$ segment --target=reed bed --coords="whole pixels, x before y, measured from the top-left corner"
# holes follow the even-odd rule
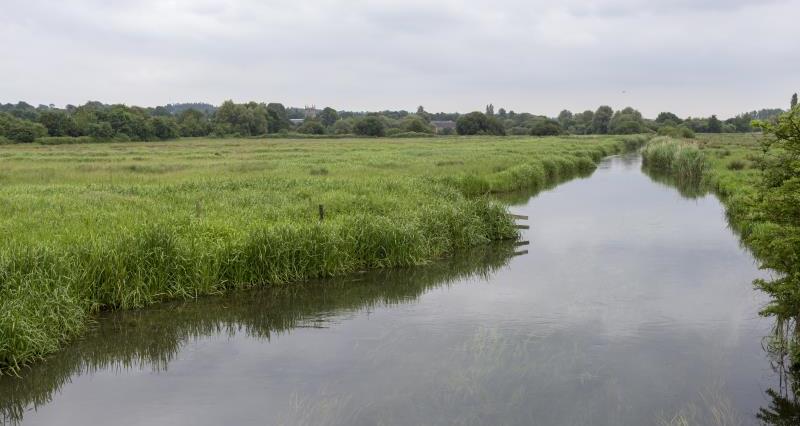
[[[707,167],[705,155],[696,144],[667,137],[658,137],[650,141],[642,151],[643,159],[643,165],[648,168],[668,173],[682,183],[700,184]]]
[[[22,367],[59,349],[64,343],[82,334],[93,315],[102,310],[138,308],[170,299],[189,299],[251,286],[284,284],[316,278],[338,276],[360,270],[418,265],[490,241],[518,237],[505,206],[486,195],[522,189],[541,188],[593,169],[601,157],[643,145],[645,137],[593,137],[589,138],[479,138],[311,140],[194,139],[165,143],[149,143],[0,146],[0,373],[19,374]],[[323,203],[326,217],[320,222],[316,210]]]

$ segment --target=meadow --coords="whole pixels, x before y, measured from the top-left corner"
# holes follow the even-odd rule
[[[283,284],[370,269],[419,265],[489,241],[518,238],[507,208],[489,194],[540,188],[591,171],[603,156],[640,147],[646,137],[595,137],[507,138],[489,137],[396,139],[278,140],[272,139],[185,139],[169,142],[54,145],[0,145],[0,372],[16,374],[26,365],[53,352],[85,331],[94,314],[105,309],[134,309],[170,299],[189,299],[249,286]],[[325,218],[320,221],[318,205],[324,205]]]

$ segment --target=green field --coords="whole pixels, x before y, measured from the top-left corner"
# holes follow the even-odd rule
[[[606,155],[641,146],[646,137],[608,137],[518,138],[475,137],[463,138],[299,140],[232,139],[187,139],[171,142],[64,145],[0,145],[0,371],[17,372],[21,366],[55,351],[84,330],[93,313],[104,309],[135,308],[170,299],[190,298],[253,285],[280,284],[374,268],[416,265],[493,240],[516,238],[517,233],[504,207],[486,194],[535,189],[593,170],[596,162]],[[325,205],[325,220],[319,221],[318,205]]]

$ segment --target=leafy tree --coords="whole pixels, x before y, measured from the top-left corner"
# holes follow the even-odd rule
[[[668,124],[677,125],[683,122],[678,116],[673,113],[669,112],[660,112],[655,120],[658,124]]]
[[[174,118],[171,116],[156,116],[151,119],[151,126],[155,137],[162,140],[173,139],[180,137],[180,128]]]
[[[492,116],[488,116],[482,113],[475,111],[461,116],[456,122],[456,130],[459,135],[505,135],[505,129],[502,123],[496,118]]]
[[[596,134],[607,134],[609,130],[610,123],[614,113],[613,109],[609,106],[604,105],[599,107],[593,115],[592,126],[592,132]]]
[[[507,114],[507,112],[504,108],[500,108],[498,111],[498,116],[502,119],[506,118]]]
[[[54,109],[41,112],[37,121],[47,128],[48,136],[80,136],[75,120],[68,114],[64,111]]]
[[[268,133],[276,133],[290,129],[290,122],[286,108],[280,103],[269,103],[266,107],[268,115]]]
[[[380,117],[374,116],[367,116],[356,120],[356,121],[353,127],[353,132],[358,135],[376,137],[383,137],[386,133],[386,125]]]
[[[335,134],[349,134],[353,132],[351,122],[348,118],[348,120],[340,120],[335,123],[333,129]]]
[[[797,106],[798,102],[798,94],[796,93],[794,93],[791,98],[790,104],[790,108],[792,108],[792,109]]]
[[[189,108],[179,113],[177,119],[177,123],[179,127],[180,135],[186,137],[190,137],[205,136],[209,134],[211,129],[208,117],[202,112],[198,110]]]
[[[765,155],[762,163],[763,177],[758,197],[759,209],[769,231],[751,235],[754,244],[764,262],[763,267],[780,272],[780,277],[772,281],[756,280],[758,286],[773,296],[774,302],[765,312],[784,317],[800,315],[800,262],[797,262],[797,255],[800,251],[800,204],[800,106],[795,106],[789,112],[778,117],[775,122],[761,121],[754,121],[754,126],[760,128],[764,134],[762,142]]]
[[[114,136],[114,131],[110,123],[106,122],[93,122],[88,124],[87,129],[87,135],[99,140],[108,140]]]
[[[531,128],[530,134],[536,136],[548,136],[559,135],[562,129],[560,124],[556,121],[548,118],[543,118],[545,119],[538,120]]]
[[[718,119],[716,115],[712,115],[708,120],[707,129],[709,133],[721,133],[722,131],[722,124],[720,120]]]
[[[300,133],[307,134],[322,135],[325,133],[325,129],[323,125],[319,120],[311,119],[306,119],[301,126],[296,130]]]
[[[328,127],[333,125],[339,118],[337,111],[329,107],[325,107],[320,113],[318,118],[323,126]]]
[[[433,133],[433,129],[431,125],[419,116],[414,115],[406,117],[402,122],[401,127],[402,131],[406,132],[429,133]]]
[[[614,134],[634,134],[647,132],[642,116],[640,112],[630,107],[626,107],[625,109],[616,112],[613,116],[609,124],[609,133]]]
[[[594,112],[590,110],[587,110],[581,113],[577,113],[573,115],[573,120],[574,124],[568,129],[571,133],[578,134],[588,134],[592,133],[592,125],[594,116]]]
[[[420,105],[417,109],[416,114],[417,116],[421,118],[427,122],[430,122],[432,118],[431,119],[431,114],[425,111],[423,106]]]
[[[493,116],[494,114],[494,107],[491,103],[486,106],[486,115],[489,116]]]
[[[573,113],[565,109],[560,112],[557,119],[560,126],[564,129],[568,129],[574,125],[574,118]]]
[[[245,104],[236,104],[229,100],[223,103],[215,113],[213,121],[216,133],[223,135],[229,135],[252,136],[266,134],[269,129],[269,114],[266,105],[253,102]]]

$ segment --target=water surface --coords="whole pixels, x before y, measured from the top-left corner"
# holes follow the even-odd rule
[[[513,212],[530,216],[525,255],[509,244],[493,245],[420,268],[376,272],[282,289],[241,292],[233,295],[103,316],[93,333],[25,373],[23,379],[0,379],[0,410],[9,418],[28,425],[321,424],[346,425],[502,424],[573,425],[645,425],[682,417],[707,424],[715,413],[734,424],[758,424],[756,413],[771,402],[765,392],[778,381],[761,343],[773,325],[757,313],[767,300],[751,287],[751,280],[765,275],[726,224],[723,208],[714,196],[684,198],[675,188],[654,181],[641,172],[639,156],[631,155],[606,159],[591,177],[572,181],[511,207]]]

